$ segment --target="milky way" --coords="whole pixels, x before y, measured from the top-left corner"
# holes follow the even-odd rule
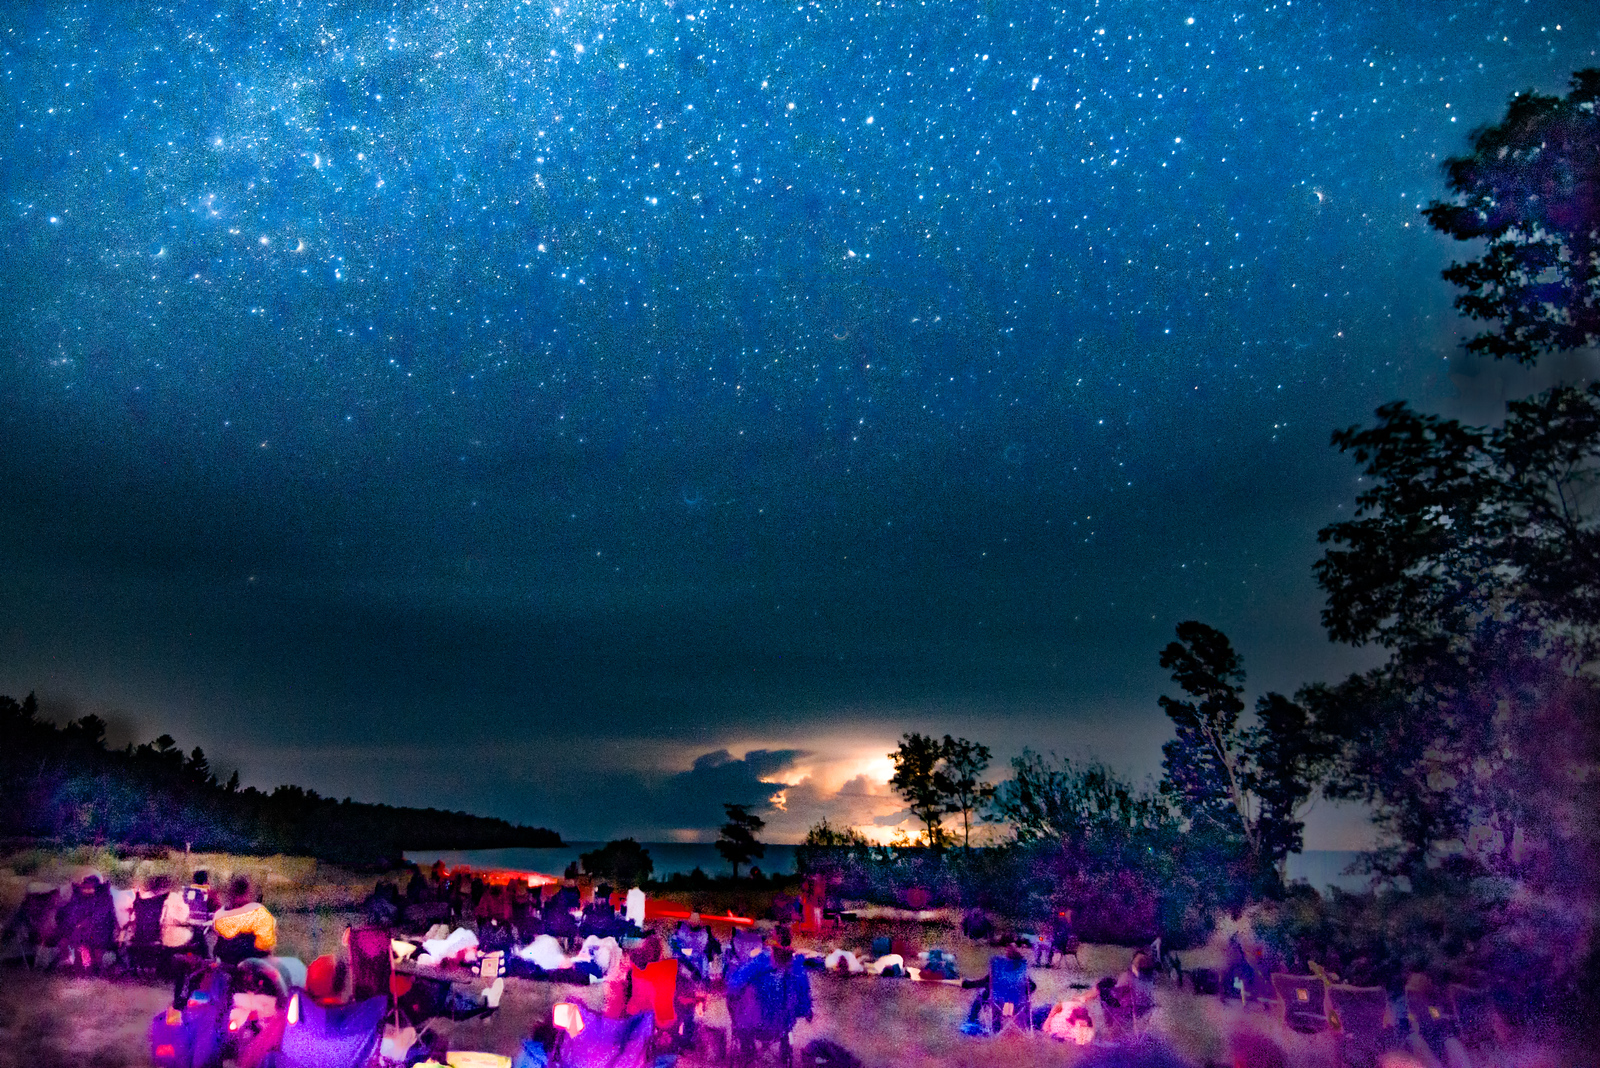
[[[1327,447],[1328,433],[1394,396],[1446,400],[1459,328],[1437,271],[1457,252],[1425,228],[1417,208],[1443,192],[1437,168],[1518,89],[1562,90],[1571,70],[1596,63],[1596,14],[1587,3],[1447,3],[1389,16],[1349,3],[654,3],[36,4],[0,16],[0,325],[0,499],[7,507],[0,691],[29,690],[201,741],[255,776],[478,808],[606,833],[551,755],[607,738],[603,768],[619,782],[742,743],[817,752],[918,727],[987,732],[1000,749],[1092,739],[1131,764],[1158,760],[1157,650],[1177,620],[1197,616],[1228,629],[1262,682],[1289,688],[1344,663],[1318,633],[1314,532],[1353,497],[1352,468]],[[426,779],[419,724],[490,764],[522,745],[500,783]],[[390,762],[363,779],[349,753]]]

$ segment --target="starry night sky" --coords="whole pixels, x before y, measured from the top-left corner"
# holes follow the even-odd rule
[[[1564,93],[1569,72],[1598,62],[1600,10],[1587,3],[746,2],[111,3],[15,5],[0,18],[0,693],[38,692],[51,715],[103,714],[120,742],[169,732],[262,787],[292,780],[338,796],[459,807],[552,826],[569,836],[688,836],[719,821],[721,801],[779,799],[771,836],[794,837],[818,816],[892,825],[883,756],[904,729],[967,734],[1007,756],[1024,746],[1097,754],[1140,776],[1157,768],[1165,735],[1157,651],[1187,617],[1223,627],[1246,657],[1253,697],[1366,663],[1325,641],[1311,572],[1317,528],[1349,512],[1355,470],[1327,436],[1396,396],[1449,411],[1520,386],[1455,354],[1463,330],[1437,271],[1462,252],[1425,227],[1417,208],[1444,191],[1438,168],[1520,88]]]

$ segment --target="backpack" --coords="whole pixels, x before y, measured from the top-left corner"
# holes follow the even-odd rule
[[[209,900],[209,890],[206,886],[192,885],[183,890],[183,900],[189,909],[191,921],[202,922],[209,920],[212,916]]]

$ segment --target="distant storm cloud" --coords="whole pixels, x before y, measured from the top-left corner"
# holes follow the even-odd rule
[[[802,750],[750,750],[741,758],[736,758],[725,748],[699,755],[688,770],[672,775],[648,790],[650,808],[647,812],[652,823],[667,829],[714,829],[725,821],[724,804],[740,804],[759,812],[771,809],[773,800],[786,788],[782,782],[772,781],[808,754]]]

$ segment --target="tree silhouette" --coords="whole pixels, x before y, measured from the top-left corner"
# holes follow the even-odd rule
[[[1160,661],[1187,695],[1188,700],[1161,696],[1158,701],[1174,723],[1177,737],[1163,745],[1165,786],[1196,833],[1212,836],[1222,843],[1235,838],[1244,846],[1247,885],[1271,891],[1281,882],[1287,854],[1300,850],[1303,825],[1298,816],[1331,758],[1331,744],[1317,728],[1305,708],[1281,694],[1269,693],[1258,699],[1254,725],[1242,725],[1244,671],[1242,661],[1224,633],[1194,620],[1178,625],[1177,640],[1162,651]]]
[[[904,735],[895,752],[890,755],[895,768],[890,784],[907,804],[913,815],[924,824],[927,845],[937,848],[946,843],[947,835],[942,825],[942,818],[946,811],[946,796],[936,776],[944,755],[944,745],[937,739],[912,732]]]
[[[1600,342],[1600,111],[1600,68],[1576,71],[1565,99],[1528,92],[1513,96],[1503,122],[1473,133],[1471,154],[1446,160],[1444,168],[1453,199],[1432,202],[1424,213],[1431,226],[1459,240],[1485,240],[1482,257],[1447,268],[1443,277],[1462,289],[1454,305],[1472,320],[1498,320],[1498,326],[1465,342],[1469,352],[1533,363],[1540,354],[1589,346]]]
[[[969,848],[971,819],[975,810],[991,801],[995,795],[995,787],[979,779],[989,765],[993,755],[988,747],[962,738],[958,739],[946,734],[942,742],[941,766],[933,773],[934,785],[943,799],[943,811],[948,814],[961,814],[963,827],[963,848]]]
[[[1562,814],[1600,808],[1596,777],[1587,770],[1600,752],[1600,692],[1590,671],[1600,652],[1600,385],[1560,387],[1508,405],[1504,424],[1486,429],[1415,412],[1402,402],[1379,408],[1377,425],[1338,432],[1333,441],[1360,461],[1369,486],[1357,499],[1356,517],[1319,532],[1328,548],[1315,570],[1328,598],[1323,621],[1335,640],[1383,645],[1391,655],[1380,668],[1310,694],[1319,725],[1340,743],[1332,792],[1371,803],[1394,842],[1379,869],[1426,880],[1443,850],[1456,851],[1458,862],[1499,874],[1529,875],[1534,856],[1568,857],[1567,872],[1600,864],[1600,834],[1593,820],[1572,820]]]
[[[766,847],[755,836],[765,827],[765,821],[748,811],[748,806],[724,803],[727,821],[720,829],[716,846],[720,854],[732,864],[734,878],[737,879],[739,865],[763,857]]]

